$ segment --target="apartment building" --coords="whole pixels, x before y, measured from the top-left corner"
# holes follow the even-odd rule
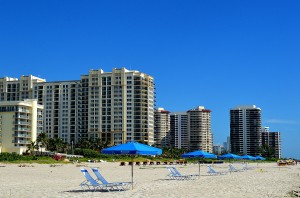
[[[280,132],[270,132],[269,127],[263,127],[262,130],[262,145],[266,145],[271,148],[274,149],[275,152],[274,155],[275,158],[281,158],[281,151],[282,153],[281,146],[281,139]]]
[[[251,106],[239,106],[230,110],[230,138],[231,152],[239,154],[246,154],[254,156],[260,155],[260,149],[262,145],[261,138],[261,109],[256,107],[255,104]]]
[[[15,101],[26,98],[34,98],[38,99],[38,103],[45,106],[44,117],[44,130],[50,138],[58,137],[69,143],[73,142],[75,143],[80,139],[95,138],[99,138],[113,145],[124,143],[128,141],[137,141],[152,145],[154,144],[154,110],[155,96],[154,81],[153,77],[141,72],[123,68],[119,69],[114,68],[111,72],[105,72],[101,69],[97,70],[90,70],[89,74],[85,75],[81,75],[80,80],[49,82],[33,76],[22,76],[20,80],[13,78],[0,78],[0,101]]]
[[[16,78],[12,78],[8,77],[0,78],[0,101],[21,101],[25,99],[33,99],[33,88],[34,84],[47,81],[44,79],[40,78],[30,75],[28,76],[21,76],[21,78],[20,79]]]
[[[186,112],[175,112],[170,114],[170,143],[173,147],[181,149],[188,149],[189,147],[188,128],[188,117]]]
[[[13,152],[19,154],[21,154],[27,150],[27,146],[32,142],[30,141],[35,141],[39,133],[43,132],[43,106],[38,104],[36,100],[29,99],[22,101],[12,101],[0,102],[0,152]]]
[[[162,108],[158,108],[154,113],[154,121],[155,119],[154,126],[154,138],[155,144],[156,146],[161,148],[166,147],[170,147],[170,112]]]
[[[33,98],[38,99],[38,103],[44,106],[44,131],[48,137],[55,138],[61,138],[65,142],[77,142],[79,138],[87,138],[87,134],[79,130],[80,119],[79,118],[79,102],[80,104],[79,97],[80,80],[76,80],[72,81],[45,82],[36,83],[33,88],[34,92]]]
[[[206,110],[203,106],[199,106],[194,109],[187,111],[188,119],[188,131],[189,145],[189,149],[193,151],[196,150],[201,150],[212,153],[213,151],[213,140],[211,130],[211,111],[207,109]]]
[[[100,137],[102,140],[107,141],[114,145],[130,141],[136,141],[146,143],[150,145],[154,145],[154,104],[155,100],[154,81],[153,77],[138,71],[131,71],[123,68],[121,69],[115,69],[111,72],[105,72],[102,70],[91,70],[88,77],[89,82],[88,109],[89,116],[88,123],[88,130],[89,136],[95,138]]]

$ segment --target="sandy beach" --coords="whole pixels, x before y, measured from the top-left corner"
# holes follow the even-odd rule
[[[28,164],[24,167],[19,167],[19,164],[0,164],[0,183],[0,197],[16,197],[20,198],[31,197],[114,197],[214,197],[230,198],[251,197],[290,197],[289,193],[293,190],[300,190],[300,165],[279,167],[274,163],[250,163],[249,166],[255,169],[242,172],[233,172],[226,175],[214,176],[207,176],[207,165],[201,165],[201,175],[199,179],[182,181],[171,180],[166,176],[168,172],[164,165],[160,165],[134,166],[134,179],[135,185],[133,190],[118,192],[83,192],[79,185],[85,179],[80,170],[80,165],[85,166],[92,175],[91,167],[98,167],[104,177],[110,182],[123,181],[131,181],[131,166],[119,166],[119,163],[113,163],[103,162],[101,163],[91,163],[71,164],[57,165],[53,168],[48,164]],[[198,174],[198,164],[189,164],[187,165],[175,165],[182,174]],[[213,165],[214,170],[223,171],[228,170],[228,164]],[[237,163],[233,165],[237,168],[242,168],[242,164]]]

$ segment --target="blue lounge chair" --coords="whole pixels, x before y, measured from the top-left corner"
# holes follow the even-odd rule
[[[97,181],[98,181],[102,182],[103,186],[103,188],[109,191],[112,190],[116,190],[120,191],[122,190],[126,190],[131,186],[129,185],[134,185],[130,182],[113,182],[111,183],[106,180],[101,174],[98,169],[99,168],[92,168],[93,171],[97,178],[96,182]]]
[[[177,174],[174,170],[173,168],[166,166],[166,167],[169,172],[169,174],[167,175],[170,179],[177,180],[188,180],[192,178],[188,175],[185,175]]]
[[[228,171],[218,172],[213,169],[209,164],[208,166],[208,172],[206,172],[210,175],[224,175],[228,173]]]
[[[103,187],[103,185],[99,184],[89,173],[86,169],[82,167],[81,169],[80,167],[81,172],[82,172],[86,179],[86,180],[81,183],[80,186],[83,190],[86,190],[86,188],[90,190],[94,189],[92,190],[96,191],[97,189],[101,190]]]
[[[241,169],[237,169],[231,164],[229,164],[229,172],[240,172],[245,171]]]
[[[189,176],[190,178],[191,179],[195,179],[199,177],[199,174],[192,174],[190,175],[186,175],[185,176]],[[178,171],[176,167],[173,166],[172,168],[176,174],[180,176],[184,176],[184,175],[183,175]]]

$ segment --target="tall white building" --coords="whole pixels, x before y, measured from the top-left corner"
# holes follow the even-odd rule
[[[192,109],[187,112],[188,118],[188,131],[189,145],[189,149],[193,151],[198,150],[202,150],[208,152],[213,152],[213,139],[211,131],[211,114],[210,116],[211,111],[207,109],[206,110],[203,106],[199,106],[194,109]]]
[[[28,146],[32,141],[36,141],[36,139],[39,133],[43,132],[43,105],[38,105],[37,100],[28,99],[23,101],[10,101],[0,102],[0,152],[13,152],[18,154],[22,154],[26,151]]]
[[[155,116],[154,121],[155,119],[154,130],[154,136],[155,144],[156,146],[161,148],[170,146],[170,112],[165,110],[162,108],[157,108],[159,109],[155,110]]]
[[[61,138],[65,142],[77,142],[80,137],[84,137],[87,138],[87,134],[85,135],[79,132],[79,126],[80,125],[79,118],[79,102],[78,97],[79,95],[80,81],[74,81],[43,82],[34,84],[34,98],[37,98],[39,103],[44,105],[44,131],[48,137],[55,138]]]
[[[107,141],[114,145],[124,143],[130,141],[136,141],[145,143],[150,145],[154,145],[154,104],[155,100],[154,81],[153,77],[138,71],[131,71],[124,68],[120,69],[115,69],[111,72],[105,72],[102,70],[91,70],[88,76],[89,85],[88,102],[88,132],[90,137],[95,138],[101,137],[103,141]]]

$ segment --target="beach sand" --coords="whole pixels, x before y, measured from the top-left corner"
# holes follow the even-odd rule
[[[166,197],[170,198],[181,197],[203,197],[207,198],[214,197],[230,198],[253,197],[258,198],[273,197],[290,197],[289,193],[293,190],[300,190],[300,165],[279,167],[274,163],[250,163],[249,166],[256,169],[241,172],[232,172],[231,174],[216,176],[207,176],[207,165],[201,165],[201,177],[195,180],[181,181],[171,180],[166,176],[168,172],[164,165],[160,165],[134,166],[134,180],[135,184],[134,189],[120,192],[83,192],[79,185],[84,179],[79,166],[84,165],[89,171],[93,175],[90,167],[98,167],[104,177],[110,182],[123,181],[131,181],[131,166],[119,166],[119,163],[100,162],[102,163],[65,164],[52,167],[48,164],[28,164],[24,167],[21,167],[17,164],[0,164],[0,197],[14,197],[18,198],[33,197],[115,197]],[[182,174],[198,174],[198,164],[189,164],[187,165],[175,165]],[[228,164],[213,165],[214,169],[220,171],[228,170]],[[242,164],[233,164],[237,168],[242,168]]]

